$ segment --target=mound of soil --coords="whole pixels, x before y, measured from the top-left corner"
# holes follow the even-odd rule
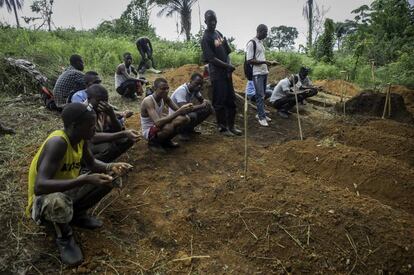
[[[332,94],[338,96],[342,96],[342,92],[344,92],[344,96],[347,97],[352,97],[358,95],[361,89],[356,85],[352,83],[342,80],[318,80],[314,81],[314,85],[321,86],[326,93]]]
[[[411,166],[414,166],[414,127],[408,124],[403,126],[399,123],[389,120],[378,120],[367,123],[364,125],[355,125],[339,124],[338,122],[325,124],[318,130],[322,139],[330,139],[333,143],[338,142],[344,145],[370,150],[384,156],[397,159]]]
[[[191,77],[192,73],[197,72],[202,74],[205,67],[194,64],[187,64],[178,68],[176,68],[167,70],[163,75],[169,83],[171,92],[173,91],[181,85],[189,81],[190,77]],[[236,74],[233,74],[233,83],[235,91],[244,91],[246,83],[246,81]]]
[[[411,167],[393,159],[379,155],[378,153],[364,149],[361,147],[356,148],[342,145],[338,143],[334,146],[330,145],[310,139],[305,142],[299,142],[295,141],[284,144],[280,150],[280,155],[289,169],[293,169],[300,171],[313,178],[326,180],[330,184],[347,188],[356,192],[357,191],[362,195],[367,195],[373,198],[379,199],[387,204],[397,208],[402,208],[413,214],[414,212],[414,205],[411,200],[414,194],[414,185],[412,181],[414,178],[414,171]]]
[[[385,101],[386,95],[383,93],[379,93],[367,90],[360,93],[359,95],[352,98],[346,102],[346,112],[349,114],[356,114],[373,116],[382,117]],[[407,110],[402,96],[398,94],[392,93],[391,96],[391,119],[401,122],[409,123],[413,123],[413,115],[409,112]],[[339,112],[342,108],[342,104],[338,103],[336,108]]]
[[[183,84],[189,82],[190,78],[193,73],[197,72],[202,74],[203,70],[203,68],[196,64],[186,64],[186,65],[176,68],[167,70],[163,75],[168,82],[170,87],[170,91],[173,91]]]
[[[290,74],[291,74],[289,70],[287,70],[284,66],[278,65],[280,66],[273,66],[269,67],[268,84],[272,84],[272,83],[276,84],[282,79],[286,77]],[[244,69],[243,65],[238,65],[240,66],[237,66],[235,71],[233,74],[233,81],[236,82],[242,81],[242,85],[243,85],[241,90],[236,89],[237,91],[241,91],[244,92],[247,80],[244,74]]]
[[[277,66],[273,66],[269,67],[268,84],[272,83],[276,84],[277,83],[282,79],[290,75],[291,73],[290,71],[283,66],[279,66],[281,65]]]
[[[414,113],[414,90],[410,89],[405,86],[399,85],[392,85],[391,88],[391,92],[394,93],[400,94],[404,99],[404,101],[409,112],[410,111],[413,115]]]

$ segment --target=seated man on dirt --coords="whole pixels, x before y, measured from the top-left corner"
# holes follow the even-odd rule
[[[143,79],[138,79],[135,77],[131,76],[131,73],[138,77],[138,74],[135,69],[132,65],[132,56],[129,52],[123,54],[124,63],[119,64],[116,70],[115,75],[115,87],[117,92],[122,96],[126,98],[135,99],[137,98],[137,95],[141,95],[143,92],[142,85]]]
[[[171,96],[171,100],[179,107],[197,100],[199,104],[197,105],[193,105],[193,111],[187,114],[191,121],[190,123],[182,127],[179,131],[179,136],[180,140],[184,141],[188,141],[191,135],[196,134],[201,134],[193,129],[200,124],[206,119],[213,113],[212,105],[209,101],[204,99],[200,91],[201,91],[203,84],[203,76],[198,73],[194,73],[191,77],[189,83],[184,84],[177,88]],[[173,114],[174,110],[169,107],[169,114]]]
[[[97,115],[96,126],[96,134],[91,139],[91,143],[90,148],[95,158],[105,162],[110,162],[116,159],[130,148],[134,143],[138,141],[139,133],[134,130],[123,130],[121,124],[116,115],[112,106],[108,102],[108,92],[101,84],[94,84],[87,89],[88,103],[92,105]]]
[[[287,78],[280,80],[274,89],[271,96],[269,100],[272,105],[278,110],[278,114],[283,118],[288,118],[290,109],[296,105],[296,100],[295,95],[293,89],[293,85],[298,83],[298,75],[292,75]],[[313,91],[308,89],[304,90],[296,91],[299,102],[311,96],[315,95]]]
[[[179,107],[168,96],[169,89],[168,82],[163,78],[157,78],[154,83],[154,93],[144,98],[141,104],[141,123],[142,135],[148,142],[148,144],[152,150],[161,152],[165,151],[164,148],[174,148],[179,145],[171,140],[178,133],[181,128],[190,123],[191,119],[187,114],[193,111],[192,103],[185,104]],[[166,116],[163,114],[164,104],[171,108],[174,112]]]
[[[85,89],[77,90],[73,90],[68,97],[67,102],[67,103],[78,102],[84,102],[87,100],[87,96],[86,89],[92,85],[95,84],[100,84],[102,81],[98,73],[94,71],[89,71],[85,73],[84,77],[85,85]]]
[[[68,103],[77,102],[83,103],[83,102],[87,101],[88,97],[86,90],[92,85],[95,84],[99,84],[102,82],[100,77],[98,73],[94,71],[89,71],[85,73],[85,77],[86,89],[81,90],[71,94],[68,98]],[[124,125],[125,120],[133,115],[133,112],[128,110],[121,112],[123,111],[116,111],[115,109],[115,113],[122,126]]]
[[[120,176],[133,166],[126,163],[104,163],[95,159],[89,150],[87,141],[95,135],[95,125],[96,115],[91,106],[79,103],[70,103],[65,106],[62,113],[64,129],[52,132],[42,145],[31,163],[28,180],[28,205],[26,209],[26,215],[33,218],[37,224],[51,225],[56,232],[56,241],[62,262],[68,265],[79,265],[83,259],[81,250],[75,241],[71,225],[89,229],[95,229],[102,226],[102,221],[88,215],[87,211],[100,201],[103,197],[112,190],[114,178],[108,174]],[[91,173],[80,175],[81,162],[85,163]]]
[[[300,69],[298,76],[298,82],[296,85],[297,89],[301,91],[306,90],[310,90],[315,96],[318,92],[318,88],[312,85],[312,82],[308,76],[309,72],[310,72],[310,68],[302,66]],[[306,102],[307,101],[303,100],[298,102],[302,103],[300,104],[305,104]]]
[[[67,102],[67,99],[71,92],[81,90],[86,88],[85,80],[84,79],[84,75],[82,72],[84,68],[84,64],[81,56],[75,54],[70,57],[70,65],[58,78],[54,87],[53,92],[55,103],[58,108],[62,108]]]

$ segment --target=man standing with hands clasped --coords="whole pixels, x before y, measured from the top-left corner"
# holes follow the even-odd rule
[[[248,42],[246,48],[246,60],[247,64],[251,66],[252,72],[252,78],[256,92],[255,96],[257,108],[257,113],[256,117],[258,120],[260,125],[266,127],[270,126],[267,124],[272,120],[266,116],[264,104],[268,73],[268,66],[275,65],[279,63],[275,61],[266,61],[265,54],[265,49],[262,41],[267,37],[268,33],[268,29],[266,25],[260,24],[257,28],[257,33],[255,37]]]
[[[237,135],[239,136],[243,133],[235,127],[236,106],[235,101],[235,94],[232,81],[232,74],[235,68],[230,62],[229,53],[230,55],[231,50],[225,37],[218,31],[216,31],[217,19],[215,12],[209,9],[204,15],[207,28],[204,33],[201,44],[204,60],[208,65],[210,77],[213,88],[213,95],[212,104],[215,110],[218,127],[219,132],[228,136],[232,136]]]

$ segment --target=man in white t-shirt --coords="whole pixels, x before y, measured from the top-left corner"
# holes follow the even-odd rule
[[[266,61],[265,54],[265,49],[262,41],[266,38],[268,33],[268,29],[266,25],[260,24],[257,28],[257,32],[256,36],[247,43],[246,50],[246,60],[248,64],[252,66],[253,81],[256,93],[255,97],[256,101],[257,109],[257,117],[261,126],[268,127],[268,122],[272,120],[266,116],[264,105],[265,94],[267,82],[268,70],[268,66],[279,64],[275,62]]]
[[[293,86],[298,84],[299,78],[297,75],[292,75],[287,78],[280,80],[274,89],[272,95],[269,100],[273,107],[275,107],[278,111],[279,116],[283,118],[289,118],[289,110],[296,105],[295,94],[293,90]],[[305,99],[314,95],[313,91],[309,89],[300,90],[296,89],[297,96],[299,103]]]
[[[179,136],[180,140],[184,141],[188,141],[192,135],[201,133],[195,131],[194,128],[208,118],[213,112],[212,106],[209,101],[204,99],[200,91],[201,91],[203,83],[203,76],[198,73],[193,73],[190,78],[190,82],[184,84],[175,90],[171,96],[171,100],[179,107],[189,103],[193,103],[193,111],[187,114],[191,121],[186,125],[179,129]],[[171,115],[174,111],[169,107],[169,112]]]

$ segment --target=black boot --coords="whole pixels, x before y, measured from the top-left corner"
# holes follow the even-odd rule
[[[179,147],[180,145],[178,143],[174,142],[170,139],[171,140],[168,140],[162,143],[162,147],[167,148],[169,148],[174,149]]]
[[[71,266],[77,266],[82,263],[83,259],[83,255],[81,250],[74,239],[72,230],[70,226],[66,224],[62,229],[56,225],[55,226],[57,233],[56,243],[59,250],[61,259],[64,264]]]
[[[227,121],[228,129],[233,135],[240,136],[242,135],[242,131],[236,128],[234,124],[235,124],[235,122],[236,110],[228,110],[227,115]]]
[[[74,217],[71,223],[74,226],[86,229],[92,229],[90,230],[96,229],[102,227],[103,223],[102,221],[92,216],[87,215],[85,212]]]

